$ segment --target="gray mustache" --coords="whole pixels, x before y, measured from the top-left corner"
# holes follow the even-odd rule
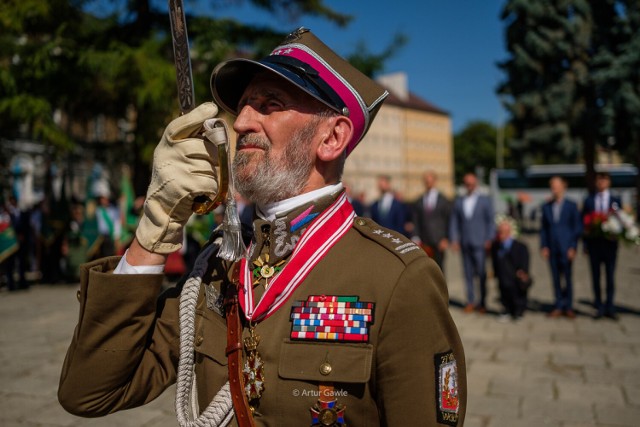
[[[262,149],[267,150],[269,149],[270,145],[266,138],[259,135],[253,134],[246,134],[239,137],[237,141],[237,149],[240,149],[246,146],[255,146]]]

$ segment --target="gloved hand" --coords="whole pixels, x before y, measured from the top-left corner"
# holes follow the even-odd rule
[[[182,246],[184,226],[192,214],[192,204],[196,196],[205,195],[213,199],[218,189],[216,174],[217,158],[217,149],[215,144],[203,137],[203,122],[214,117],[218,112],[218,107],[212,103],[204,103],[189,113],[175,119],[168,125],[154,153],[152,176],[143,209],[143,214],[136,231],[136,237],[141,246],[154,253],[166,254],[176,251]]]

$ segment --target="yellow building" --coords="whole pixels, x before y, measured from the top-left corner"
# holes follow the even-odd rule
[[[397,191],[400,197],[407,201],[413,200],[423,192],[422,175],[426,170],[435,170],[439,177],[438,188],[451,198],[454,193],[453,144],[451,118],[448,113],[408,91],[407,78],[405,73],[397,73],[381,77],[377,80],[389,90],[389,96],[381,108],[368,133],[351,155],[346,163],[343,179],[354,195],[362,195],[367,204],[378,198],[377,176],[383,174],[391,176],[393,188]]]

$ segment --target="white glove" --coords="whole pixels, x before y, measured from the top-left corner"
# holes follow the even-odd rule
[[[166,254],[174,252],[182,247],[184,226],[192,214],[192,205],[195,197],[203,194],[213,200],[218,189],[216,169],[217,163],[217,149],[215,144],[202,137],[204,122],[218,114],[218,107],[212,103],[204,103],[189,113],[175,119],[168,125],[161,140],[154,152],[152,176],[144,205],[143,215],[136,231],[136,237],[141,246],[154,253]]]

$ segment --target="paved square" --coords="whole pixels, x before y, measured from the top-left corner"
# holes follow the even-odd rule
[[[465,302],[459,255],[447,253],[446,269],[452,303],[451,310],[465,345],[469,379],[467,427],[636,427],[640,425],[640,248],[621,247],[618,263],[616,304],[619,308],[620,320],[593,320],[591,305],[591,288],[587,257],[581,253],[574,265],[576,319],[548,319],[543,310],[553,301],[549,269],[539,255],[537,236],[524,236],[531,252],[532,270],[535,280],[530,297],[531,309],[519,323],[500,323],[496,314],[500,311],[496,283],[489,281],[488,314],[463,314],[461,307]],[[9,293],[3,288],[0,293],[0,426],[14,427],[103,426],[159,427],[176,425],[173,405],[174,389],[170,389],[149,405],[97,419],[84,419],[67,414],[57,403],[56,393],[60,369],[78,314],[75,285],[36,285],[26,292]]]

